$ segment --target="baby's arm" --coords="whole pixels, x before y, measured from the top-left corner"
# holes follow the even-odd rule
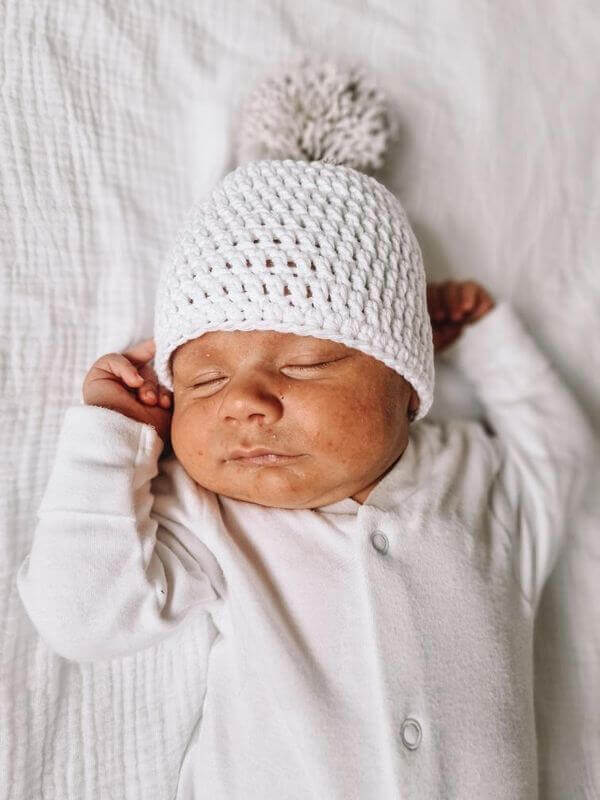
[[[17,586],[28,615],[44,641],[59,654],[70,660],[93,661],[127,655],[156,643],[171,633],[193,608],[207,607],[219,600],[222,575],[212,552],[191,532],[186,515],[173,501],[167,476],[162,472],[155,482],[156,498],[151,491],[151,480],[158,475],[158,460],[164,445],[154,427],[110,409],[92,405],[67,408],[59,437],[56,458],[39,510],[32,547],[17,572]],[[210,519],[206,508],[196,523],[202,528]]]
[[[563,383],[511,305],[504,301],[499,303],[480,320],[464,328],[461,337],[442,354],[464,373],[473,385],[496,437],[493,441],[500,458],[499,470],[490,495],[490,509],[515,542],[516,569],[524,593],[535,610],[545,581],[552,570],[573,514],[577,511],[598,452],[598,444],[595,433],[572,394]]]

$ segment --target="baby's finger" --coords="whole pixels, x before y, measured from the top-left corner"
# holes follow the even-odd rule
[[[487,292],[482,287],[478,286],[477,289],[476,298],[473,310],[470,316],[470,321],[476,321],[488,312],[492,308],[494,307],[494,302]]]
[[[156,387],[154,383],[150,381],[144,381],[143,385],[140,386],[137,391],[138,398],[141,402],[145,402],[151,405],[157,404],[158,400]]]
[[[118,353],[110,353],[100,359],[96,366],[100,369],[113,375],[119,378],[128,386],[132,388],[138,387],[142,385],[144,379],[139,373],[136,367],[124,356]]]
[[[161,389],[159,399],[160,405],[168,409],[171,405],[171,398],[168,392]]]
[[[129,348],[125,351],[123,351],[123,355],[131,361],[136,367],[144,365],[154,357],[155,353],[155,343],[153,338],[149,338],[138,343]]]
[[[433,283],[427,285],[427,295],[428,309],[432,320],[435,322],[442,320],[445,316],[445,310],[443,301],[441,297],[441,285],[437,283]]]
[[[479,286],[473,281],[465,281],[462,285],[461,309],[464,315],[468,315],[472,312],[476,303]]]
[[[151,405],[158,404],[164,408],[169,408],[171,404],[171,398],[169,392],[154,381],[151,380],[146,382],[137,390],[138,398],[141,402],[145,402]]]
[[[138,367],[138,371],[144,379],[144,383],[138,388],[138,399],[142,402],[149,402],[153,405],[159,402],[160,395],[159,390],[159,382],[155,371],[151,365],[148,363]]]
[[[452,281],[447,281],[444,285],[444,291],[443,296],[446,310],[447,318],[454,321],[458,321],[462,317],[461,307],[461,286],[459,283]]]

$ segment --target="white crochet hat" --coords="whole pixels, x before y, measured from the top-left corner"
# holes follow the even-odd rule
[[[335,163],[342,148],[331,134],[333,129],[343,142],[345,127],[332,119],[316,140],[333,142],[331,147],[316,147],[320,160],[264,159],[252,161],[227,174],[206,200],[196,203],[189,211],[158,281],[155,314],[155,368],[159,381],[173,392],[170,358],[177,347],[212,330],[271,330],[334,340],[375,357],[402,375],[414,388],[420,399],[416,420],[426,415],[433,401],[434,375],[432,331],[427,307],[426,280],[420,249],[402,206],[392,193],[374,178],[350,166]],[[266,108],[282,109],[281,97],[291,91],[295,99],[295,124],[301,119],[297,98],[305,97],[308,109],[316,106],[306,94],[317,86],[337,95],[326,107],[339,109],[343,121],[354,115],[360,121],[360,105],[368,95],[371,113],[380,96],[354,73],[340,73],[333,64],[320,64],[315,68],[305,61],[303,66],[271,80],[271,100],[266,83],[260,89]],[[246,114],[245,136],[265,148],[273,138],[269,131],[280,130],[275,112],[270,129],[266,113],[260,113],[260,128]],[[372,139],[367,147],[353,146],[354,164],[377,166],[382,152],[372,151]],[[354,102],[344,108],[338,97],[351,85]],[[380,150],[392,128],[390,123],[379,138]],[[317,69],[321,81],[307,82]],[[387,121],[379,108],[379,120]]]

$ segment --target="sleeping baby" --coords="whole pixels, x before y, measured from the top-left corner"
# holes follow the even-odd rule
[[[498,798],[530,800],[537,797],[537,757],[533,697],[533,632],[536,607],[586,483],[595,438],[582,412],[509,302],[495,300],[473,280],[427,284],[420,247],[399,200],[373,177],[337,159],[255,158],[226,175],[208,197],[191,208],[158,282],[153,338],[95,361],[84,380],[82,405],[67,408],[32,547],[18,573],[19,594],[35,627],[54,652],[74,661],[91,662],[127,656],[186,629],[201,615],[210,621],[203,704],[181,762],[176,798],[279,800]],[[482,404],[486,419],[427,420],[434,390],[434,352],[457,369]]]

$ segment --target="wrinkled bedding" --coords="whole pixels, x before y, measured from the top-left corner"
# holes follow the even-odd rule
[[[271,65],[306,52],[365,65],[387,94],[400,117],[400,134],[379,177],[403,202],[420,243],[429,280],[475,279],[497,297],[511,300],[599,430],[600,426],[600,273],[598,269],[600,182],[600,15],[593,3],[410,2],[342,0],[305,0],[301,3],[249,2],[55,3],[4,0],[2,14],[0,133],[1,251],[2,510],[0,604],[0,796],[1,800],[169,799],[175,790],[177,771],[205,692],[196,677],[205,656],[206,619],[199,614],[154,650],[99,665],[74,664],[54,655],[37,635],[23,609],[15,585],[16,570],[28,550],[65,408],[79,401],[86,368],[102,353],[121,350],[152,333],[154,293],[158,272],[184,211],[233,165],[232,132],[241,98]],[[535,641],[536,713],[539,737],[540,797],[555,799],[600,797],[600,502],[594,480],[578,517],[566,520],[570,536],[540,604]],[[482,412],[467,383],[440,363],[431,417],[479,416]]]

